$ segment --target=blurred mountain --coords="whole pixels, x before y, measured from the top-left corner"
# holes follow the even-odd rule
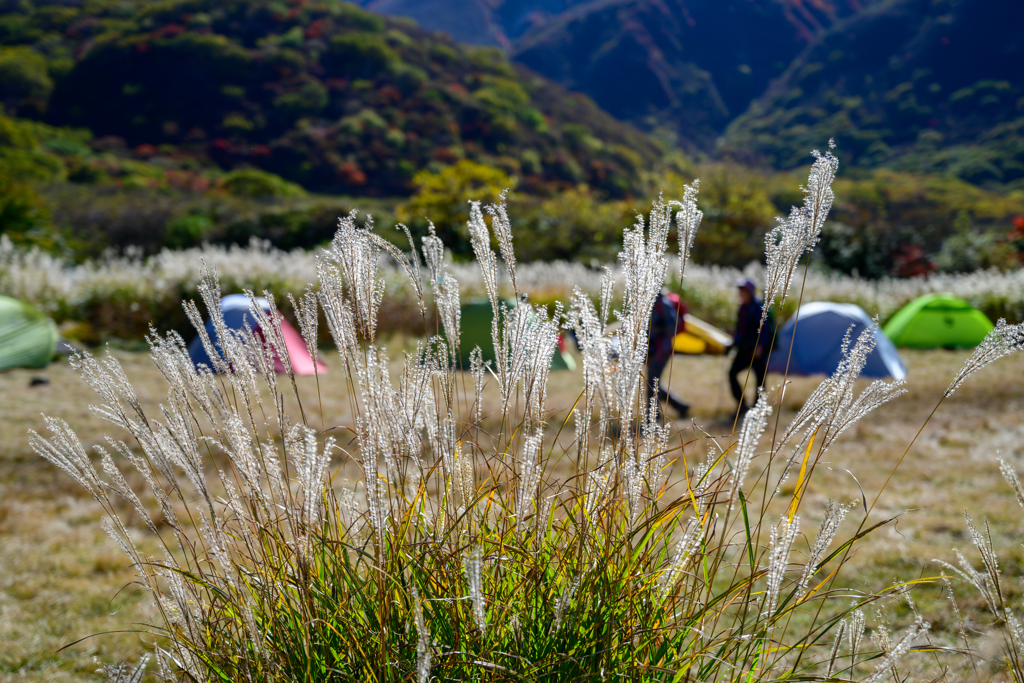
[[[572,90],[585,93],[610,114],[658,133],[669,143],[708,150],[730,121],[745,110],[814,38],[837,20],[862,8],[859,0],[759,0],[527,0],[369,0],[364,4],[375,11],[412,17],[431,30],[445,30],[460,41],[503,46],[514,59]]]
[[[827,11],[810,11],[798,2],[734,0],[595,0],[566,12],[556,21],[523,37],[511,52],[516,59],[568,87],[586,93],[613,115],[651,130],[658,130],[670,141],[707,150],[730,121],[745,110],[825,26],[859,5],[817,3]]]
[[[951,175],[977,183],[1006,184],[1024,178],[1024,2],[1017,0],[411,0],[365,0],[368,8],[411,16],[433,30],[445,30],[463,41],[502,46],[515,60],[573,90],[584,93],[613,116],[653,132],[667,144],[786,169],[806,161],[808,151],[836,136],[845,163]]]
[[[510,48],[514,40],[531,30],[547,24],[571,7],[581,4],[587,0],[358,0],[358,4],[380,14],[413,18],[423,29],[446,32],[458,42],[477,45],[499,46],[506,49]]]
[[[461,45],[402,20],[384,18],[339,0],[314,0],[284,3],[273,0],[172,0],[161,2],[60,2],[8,3],[0,14],[0,102],[9,113],[55,125],[87,129],[102,148],[133,150],[136,157],[186,159],[227,169],[249,166],[271,171],[312,191],[393,196],[410,193],[416,172],[468,159],[499,167],[521,179],[520,188],[541,194],[583,182],[613,197],[638,193],[641,172],[661,156],[661,148],[649,137],[603,112],[584,96],[574,95],[508,59],[499,49]]]
[[[820,145],[834,134],[845,162],[868,167],[886,166],[905,170],[953,175],[978,184],[1024,182],[1024,4],[1018,0],[896,0],[879,4],[833,26],[797,57],[776,82],[730,125],[719,151],[738,159],[788,168],[806,161],[806,150]]]

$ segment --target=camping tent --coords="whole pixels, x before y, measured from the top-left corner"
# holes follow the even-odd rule
[[[674,337],[674,349],[676,353],[699,355],[699,354],[720,355],[724,354],[733,341],[732,337],[712,325],[687,313],[684,317],[685,323],[685,330]]]
[[[494,316],[490,300],[477,300],[462,305],[460,320],[460,367],[468,370],[470,366],[470,354],[477,345],[481,348],[482,358],[485,362],[489,360],[493,362],[495,358],[491,333],[491,323]],[[552,359],[551,370],[575,370],[575,361],[566,348],[564,337],[560,336],[556,350]],[[514,304],[513,300],[498,303],[510,309]]]
[[[41,368],[46,366],[53,357],[59,337],[54,322],[27,303],[0,295],[0,372],[16,367],[33,368]]]
[[[842,342],[849,329],[851,344],[855,343],[861,332],[874,323],[860,307],[853,304],[839,304],[827,302],[814,302],[802,306],[796,315],[779,329],[768,367],[768,372],[785,373],[788,365],[789,375],[833,374],[837,369],[842,358]],[[891,341],[877,329],[875,335],[875,347],[868,357],[861,376],[871,378],[892,377],[900,380],[906,377],[906,369]],[[790,359],[790,347],[792,343],[792,355]]]
[[[948,294],[929,294],[914,300],[897,312],[884,328],[885,334],[896,346],[919,348],[968,348],[977,346],[993,328],[991,321],[980,311],[974,308],[967,302]]]
[[[280,312],[272,310],[268,301],[263,298],[256,298],[256,303],[268,314],[272,313],[279,318],[292,369],[298,375],[306,375],[326,372],[326,367],[318,361],[315,366],[302,337],[283,317]],[[252,302],[246,295],[236,294],[224,297],[221,301],[221,309],[226,327],[230,330],[243,331],[247,324],[260,339],[264,338],[256,316],[252,311]],[[196,366],[205,365],[213,370],[213,364],[198,335],[188,346],[189,357]],[[212,321],[207,321],[205,329],[216,348],[219,340]],[[281,373],[285,369],[280,359],[275,355],[275,371]]]

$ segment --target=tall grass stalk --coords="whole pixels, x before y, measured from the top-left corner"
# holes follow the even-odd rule
[[[207,338],[198,306],[185,305],[216,367],[195,369],[177,332],[149,334],[151,358],[167,380],[167,399],[156,412],[145,410],[115,358],[81,353],[72,362],[100,398],[93,413],[133,435],[130,444],[111,439],[91,455],[63,420],[46,417],[49,436],[32,433],[33,448],[89,490],[107,514],[103,526],[131,560],[160,617],[150,628],[160,667],[194,681],[582,681],[615,680],[667,681],[884,678],[928,629],[923,621],[873,650],[862,645],[864,607],[899,588],[864,594],[834,591],[836,561],[879,525],[844,536],[849,506],[833,503],[809,516],[823,518],[815,540],[802,551],[809,488],[823,456],[848,427],[903,392],[902,382],[874,382],[858,393],[856,382],[873,347],[873,329],[845,343],[841,367],[815,390],[789,425],[766,436],[774,395],[763,389],[733,438],[688,441],[642,399],[651,307],[669,272],[668,236],[682,229],[681,276],[699,219],[696,183],[679,202],[658,202],[626,232],[617,272],[602,276],[596,303],[578,287],[565,313],[517,299],[513,308],[502,305],[500,261],[490,246],[496,237],[507,277],[517,295],[521,286],[505,204],[472,208],[469,228],[485,293],[494,309],[492,365],[475,350],[467,373],[458,369],[460,277],[433,233],[408,255],[396,251],[349,215],[315,265],[317,284],[295,303],[301,330],[313,355],[322,314],[342,364],[328,380],[347,385],[353,418],[342,430],[326,430],[318,397],[301,397],[294,377],[274,374],[274,358],[287,356],[277,320],[261,319],[264,335],[231,332],[222,321],[217,270],[201,268],[198,288],[219,340]],[[386,295],[383,253],[390,253],[409,277],[424,327],[432,316],[438,331],[397,364],[375,341]],[[550,422],[547,375],[561,326],[574,329],[583,359],[580,397],[563,424]],[[501,413],[484,414],[484,393],[497,392]],[[792,494],[782,494],[784,482],[796,477]],[[352,484],[342,471],[360,472]]]

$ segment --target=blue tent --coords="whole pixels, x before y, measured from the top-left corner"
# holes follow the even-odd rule
[[[802,306],[797,314],[779,329],[768,367],[768,372],[785,373],[789,358],[789,375],[833,374],[838,368],[842,355],[842,343],[845,334],[850,331],[851,347],[863,331],[874,322],[860,307],[853,304],[839,304],[827,302],[814,302]],[[861,377],[905,379],[907,371],[893,343],[876,327],[875,338],[875,347],[869,356],[862,372]],[[792,342],[792,358],[788,357]],[[794,343],[794,328],[796,332],[796,338]]]

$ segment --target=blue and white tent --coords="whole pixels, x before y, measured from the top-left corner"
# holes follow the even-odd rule
[[[768,372],[785,373],[789,359],[789,375],[834,374],[842,358],[842,342],[849,329],[851,346],[863,331],[874,322],[858,305],[826,302],[814,302],[802,306],[797,314],[779,329],[768,367]],[[868,378],[885,378],[904,379],[907,375],[906,369],[895,347],[879,328],[875,330],[875,347],[868,357],[861,376]],[[792,358],[789,357],[792,343]]]

